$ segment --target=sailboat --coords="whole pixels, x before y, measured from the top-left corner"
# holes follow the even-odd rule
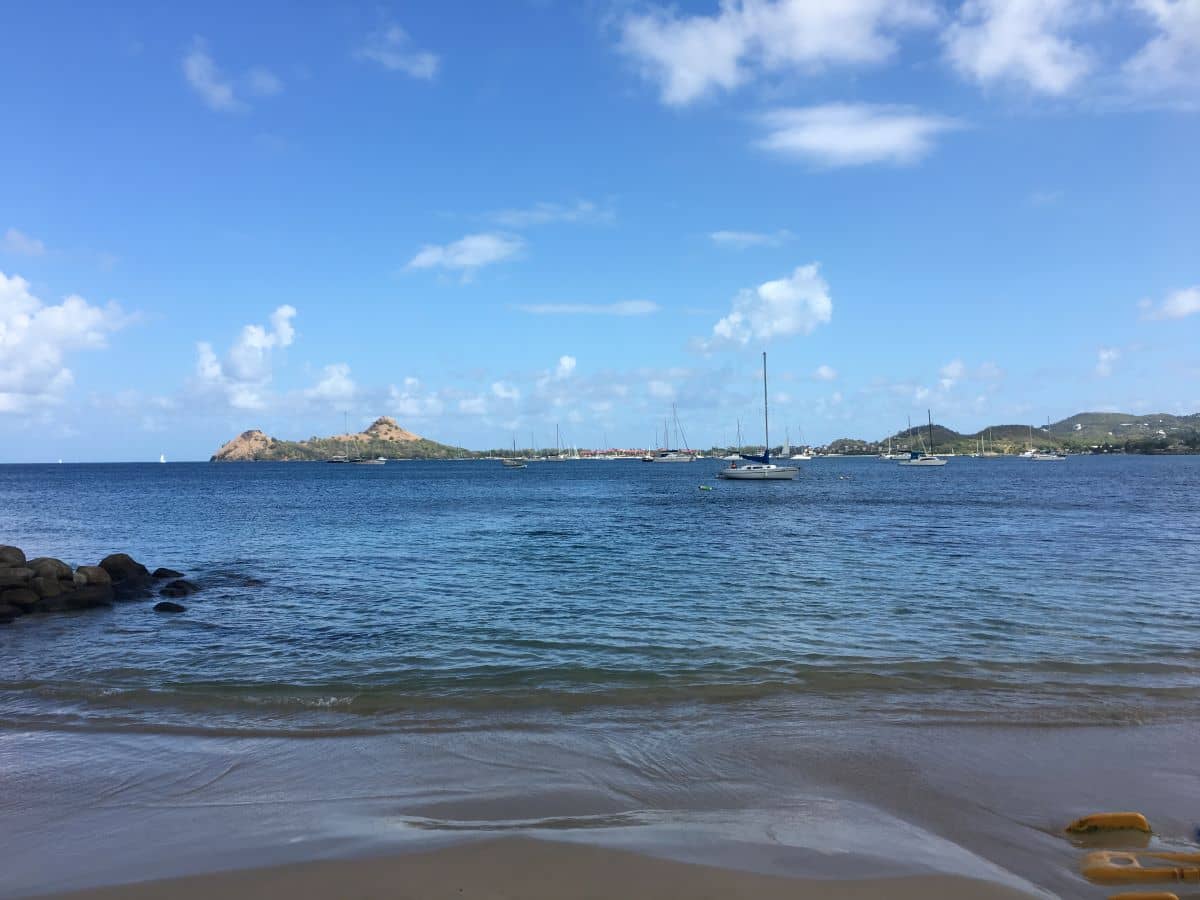
[[[725,455],[721,458],[726,461],[736,461],[740,460],[740,452],[742,448],[742,436],[740,422],[740,417],[737,420],[737,448],[735,451]]]
[[[686,435],[683,435],[682,443],[686,449],[664,449],[652,455],[649,461],[656,463],[690,463],[696,459],[696,453],[686,448]],[[672,414],[676,437],[676,444],[680,443],[681,428],[675,405],[672,404]],[[664,445],[669,445],[669,427],[664,422]]]
[[[899,462],[899,466],[912,466],[929,467],[946,465],[947,460],[933,455],[933,439],[931,411],[926,410],[929,418],[929,451],[912,451],[909,458]]]
[[[527,467],[527,461],[517,456],[516,442],[514,434],[513,443],[513,456],[510,458],[502,458],[501,462],[505,468],[516,469],[522,469]]]
[[[1051,449],[1040,449],[1033,452],[1031,447],[1031,452],[1028,458],[1035,461],[1061,461],[1066,459],[1066,454],[1061,451],[1055,451],[1051,445]],[[1050,436],[1050,421],[1047,417],[1047,422],[1046,431],[1049,438]],[[1032,445],[1032,427],[1030,426],[1031,445]]]
[[[765,350],[762,355],[763,372],[764,420],[764,452],[762,456],[742,456],[750,464],[739,466],[736,461],[717,473],[718,478],[733,480],[796,480],[800,468],[792,466],[778,466],[770,463],[770,453],[766,355]]]
[[[910,458],[911,454],[893,451],[892,436],[888,437],[888,448],[886,452],[880,453],[878,459],[886,461],[897,461]]]
[[[165,454],[160,454],[159,464],[164,464],[166,463],[166,459]]]

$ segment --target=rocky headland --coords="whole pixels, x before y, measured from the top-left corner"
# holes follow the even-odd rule
[[[183,573],[165,568],[151,570],[127,554],[117,553],[108,555],[96,565],[81,565],[74,568],[61,560],[49,557],[28,558],[19,547],[3,545],[0,549],[0,626],[28,614],[53,613],[110,606],[117,602],[152,599],[156,596],[167,597],[153,608],[161,612],[182,612],[185,608],[174,600],[198,591],[197,585],[183,578]]]
[[[470,451],[429,440],[403,428],[394,419],[385,416],[377,419],[364,431],[296,441],[280,440],[257,429],[247,430],[221,446],[209,461],[216,462],[281,461],[322,461],[337,457],[355,457],[395,459],[452,459],[470,456]]]

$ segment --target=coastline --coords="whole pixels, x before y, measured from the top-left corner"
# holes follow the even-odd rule
[[[628,851],[520,838],[489,839],[425,852],[316,862],[225,872],[168,880],[119,885],[44,896],[49,900],[138,900],[162,897],[190,900],[218,896],[228,900],[286,896],[292,900],[337,900],[387,898],[421,900],[499,900],[516,897],[526,900],[557,900],[562,897],[644,900],[687,898],[694,900],[861,900],[886,896],[892,900],[924,900],[931,897],[953,897],[959,900],[1015,900],[1033,895],[1006,886],[955,876],[938,875],[834,880],[790,878],[654,858]]]

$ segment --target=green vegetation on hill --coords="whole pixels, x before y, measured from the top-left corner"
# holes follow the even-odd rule
[[[442,444],[423,438],[402,443],[377,439],[367,439],[349,442],[332,438],[313,437],[305,441],[288,441],[271,438],[269,447],[265,454],[257,454],[256,458],[265,461],[321,461],[337,455],[347,455],[351,457],[398,459],[459,459],[474,455],[465,449]]]

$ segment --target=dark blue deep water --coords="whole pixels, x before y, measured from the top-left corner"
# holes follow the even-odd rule
[[[508,472],[497,461],[394,463],[381,467],[275,464],[0,466],[0,541],[82,565],[123,550],[150,565],[180,568],[204,587],[181,616],[154,615],[147,601],[69,615],[30,616],[0,630],[0,727],[348,732],[451,726],[465,717],[571,711],[654,716],[667,709],[786,708],[817,719],[871,716],[896,721],[1135,723],[1193,718],[1200,691],[1200,458],[1076,457],[1061,463],[956,458],[942,469],[907,469],[874,460],[830,459],[807,462],[795,483],[723,483],[713,478],[718,462],[659,467],[630,461],[543,463]]]

